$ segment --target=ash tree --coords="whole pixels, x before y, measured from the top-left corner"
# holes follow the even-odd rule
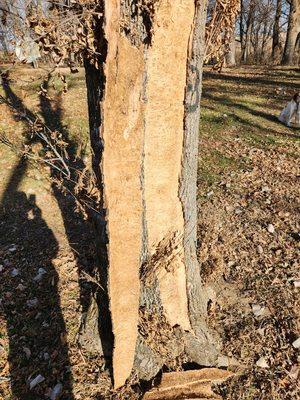
[[[88,101],[91,145],[93,152],[93,171],[97,184],[98,196],[90,215],[94,222],[99,253],[99,283],[103,289],[98,298],[98,310],[87,314],[93,320],[86,323],[94,328],[92,334],[96,343],[101,339],[101,351],[106,358],[112,358],[113,379],[115,388],[123,386],[128,378],[135,375],[138,379],[150,380],[165,366],[172,370],[189,361],[202,366],[214,366],[218,364],[219,351],[218,338],[207,327],[207,306],[210,299],[209,290],[201,283],[200,269],[197,259],[197,168],[200,106],[203,60],[214,56],[220,68],[224,62],[224,54],[228,51],[239,7],[238,0],[218,0],[206,27],[207,0],[117,0],[79,1],[71,0],[62,2],[35,2],[35,9],[29,8],[26,14],[26,24],[42,53],[51,58],[57,67],[68,61],[71,67],[74,59],[81,60],[85,68]]]

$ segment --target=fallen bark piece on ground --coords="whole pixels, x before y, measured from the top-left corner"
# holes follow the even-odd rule
[[[202,400],[206,399],[215,400],[221,400],[220,396],[213,392],[212,385],[220,383],[234,375],[231,372],[215,368],[204,368],[206,369],[181,372],[175,372],[163,374],[162,379],[159,386],[146,393],[143,398],[143,400],[171,400],[175,399],[179,400],[184,399],[195,399]]]

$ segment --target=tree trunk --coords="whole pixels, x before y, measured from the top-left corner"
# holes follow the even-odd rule
[[[282,12],[282,0],[277,0],[275,17],[273,29],[272,48],[272,57],[273,61],[279,60],[279,57],[281,53],[282,49],[280,37],[280,20]]]
[[[291,0],[290,7],[290,11],[288,27],[287,34],[284,51],[282,59],[282,65],[293,65],[297,63],[296,54],[297,56],[298,51],[297,47],[299,43],[298,37],[300,34],[300,0]]]
[[[241,52],[241,60],[239,61],[242,61],[242,57],[244,52],[245,47],[245,43],[244,26],[243,20],[244,14],[244,1],[242,0],[240,2],[240,13],[239,22],[240,34]]]
[[[235,23],[234,25],[230,43],[229,46],[229,50],[225,58],[227,67],[232,67],[236,66],[236,46],[235,27]]]
[[[99,219],[100,233],[99,247],[106,250],[107,256],[102,256],[102,276],[107,290],[113,338],[113,367],[114,387],[121,387],[133,372],[141,379],[149,380],[157,374],[164,364],[175,369],[176,363],[193,362],[207,366],[215,365],[218,356],[216,339],[209,332],[206,323],[207,295],[201,281],[196,252],[197,236],[197,170],[200,105],[206,12],[206,0],[157,0],[141,2],[134,0],[106,0],[105,4],[103,26],[105,39],[101,45],[104,64],[102,69],[97,70],[86,62],[91,135],[94,154],[94,167],[103,196]],[[104,313],[100,303],[100,320],[110,320]],[[100,328],[109,325],[100,322]],[[106,225],[106,235],[102,230]],[[101,337],[110,337],[102,333]]]
[[[248,15],[246,25],[246,31],[244,37],[244,47],[242,51],[241,60],[245,64],[248,60],[251,49],[251,39],[253,27],[253,23],[255,6],[255,2],[254,0],[250,0]]]

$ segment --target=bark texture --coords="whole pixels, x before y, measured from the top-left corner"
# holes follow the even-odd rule
[[[300,0],[291,0],[290,5],[290,12],[288,26],[287,34],[282,61],[282,65],[294,65],[299,63],[300,39]]]
[[[197,170],[200,99],[206,11],[206,1],[182,0],[111,0],[105,2],[104,32],[107,49],[103,71],[98,72],[104,76],[98,81],[98,88],[102,82],[101,94],[90,85],[87,90],[95,93],[88,98],[99,100],[100,106],[90,101],[91,110],[97,106],[101,116],[92,127],[92,135],[99,135],[93,146],[97,153],[94,158],[99,164],[99,183],[103,191],[103,217],[108,239],[107,252],[107,281],[113,337],[113,374],[115,388],[122,386],[131,373],[135,372],[140,379],[152,379],[165,364],[175,368],[176,363],[192,361],[202,365],[212,365],[216,364],[217,350],[205,324],[208,297],[203,287],[196,255],[197,233]],[[91,71],[86,67],[88,83]]]
[[[222,370],[211,368],[213,369],[204,369],[197,371],[176,372],[163,374],[159,386],[146,393],[142,400],[170,400],[181,399],[214,400],[222,400],[222,397],[213,392],[212,387],[213,386],[225,381],[232,376],[232,373]]]
[[[236,46],[235,33],[235,29],[234,27],[233,31],[229,45],[229,50],[225,58],[227,68],[228,67],[232,67],[236,66]]]

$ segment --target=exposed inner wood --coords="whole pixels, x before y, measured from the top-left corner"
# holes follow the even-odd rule
[[[142,201],[140,176],[142,161],[143,129],[141,93],[144,70],[143,51],[131,45],[129,41],[119,33],[119,0],[106,2],[106,35],[108,42],[108,53],[105,68],[106,84],[103,105],[103,114],[102,135],[104,143],[104,149],[102,165],[102,171],[104,179],[104,193],[108,219],[109,255],[109,291],[114,339],[113,365],[114,377],[114,384],[116,388],[123,385],[131,372],[134,358],[137,334],[139,299],[139,272],[142,241]]]
[[[147,53],[147,100],[145,114],[145,157],[144,162],[146,217],[148,233],[148,247],[150,255],[155,253],[160,242],[167,237],[174,237],[178,246],[174,246],[174,251],[169,261],[171,268],[158,274],[162,303],[169,321],[171,325],[180,325],[183,329],[190,330],[190,322],[188,316],[188,310],[183,242],[184,222],[182,206],[178,196],[179,179],[181,167],[183,140],[184,101],[186,84],[188,43],[194,16],[195,5],[193,0],[161,0],[157,9],[153,27],[152,44]]]
[[[112,326],[114,338],[113,364],[114,384],[115,388],[122,386],[130,375],[133,365],[137,339],[138,315],[140,300],[140,286],[139,277],[140,267],[146,252],[148,257],[163,252],[155,269],[159,284],[159,297],[167,320],[171,327],[178,325],[185,331],[191,330],[189,315],[184,243],[185,227],[182,202],[179,196],[179,190],[183,156],[186,82],[187,78],[187,62],[195,12],[195,0],[160,0],[152,17],[151,43],[137,43],[121,28],[124,15],[120,12],[120,0],[106,1],[105,16],[105,35],[108,45],[106,62],[104,67],[105,91],[102,103],[102,123],[101,132],[104,148],[101,166],[106,213],[108,224],[109,291]]]

